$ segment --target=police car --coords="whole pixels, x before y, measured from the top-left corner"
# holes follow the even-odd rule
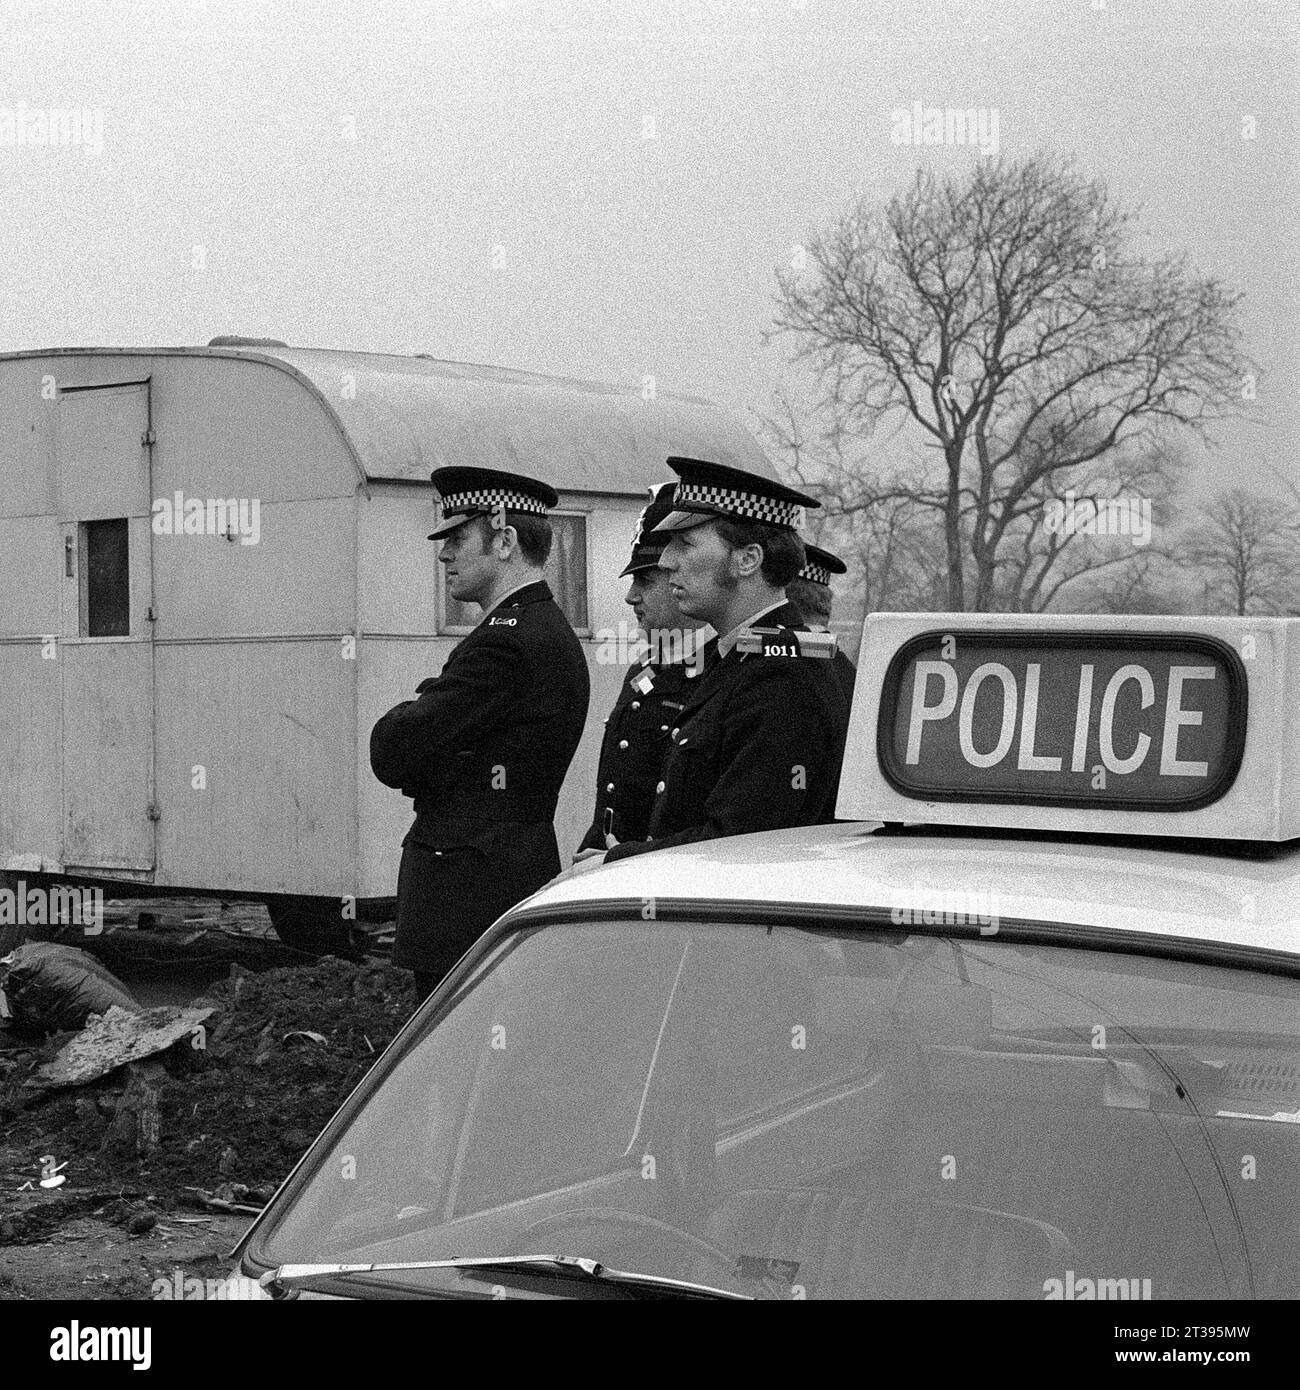
[[[867,621],[838,806],[842,823],[718,840],[632,858],[550,886],[499,919],[407,1026],[331,1122],[240,1245],[243,1270],[280,1296],[507,1298],[591,1297],[1048,1299],[1297,1298],[1300,1283],[1300,621],[1049,618],[879,614]]]

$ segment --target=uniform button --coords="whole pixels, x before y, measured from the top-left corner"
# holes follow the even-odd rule
[[[630,707],[634,710],[639,710],[640,706],[640,701],[633,701]]]
[[[611,783],[607,784],[606,791],[612,793],[615,789],[615,783]]]
[[[669,726],[666,723],[661,726],[661,731],[666,732],[669,730]]]
[[[664,781],[661,781],[657,784],[656,791],[657,794],[663,794],[666,785]]]
[[[626,750],[629,746],[629,742],[626,740],[620,740],[618,747],[622,750]]]

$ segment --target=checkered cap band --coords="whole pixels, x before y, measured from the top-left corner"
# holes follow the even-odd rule
[[[524,493],[503,489],[477,489],[444,495],[441,499],[442,514],[477,512],[491,512],[501,507],[515,511],[544,515],[549,511],[543,502]]]
[[[809,561],[799,572],[798,578],[820,585],[829,586],[831,582],[831,575],[828,569]]]
[[[683,481],[678,484],[674,498],[674,507],[681,509],[706,509],[751,520],[797,529],[804,525],[804,506],[775,498],[706,485],[692,484]]]

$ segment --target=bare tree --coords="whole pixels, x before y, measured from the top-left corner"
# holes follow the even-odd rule
[[[1098,604],[1105,611],[1157,611],[1151,560],[1169,558],[1165,546],[1151,544],[1151,535],[1168,527],[1182,459],[1164,448],[1133,456],[1120,449],[1084,466],[1072,475],[1078,490],[1054,500],[1043,481],[1028,493],[1023,513],[1004,533],[995,562],[989,607],[1004,611],[1088,610]],[[938,490],[921,463],[872,466],[846,453],[847,434],[831,431],[825,439],[810,437],[788,395],[779,395],[777,414],[764,420],[765,431],[782,457],[792,482],[819,497],[824,506],[812,523],[814,540],[842,553],[857,577],[863,609],[944,609],[948,602],[943,534],[936,522]],[[1110,505],[1119,502],[1127,513],[1139,503],[1150,526],[1139,535],[1131,526],[1115,537],[1092,525],[1051,525],[1062,501],[1071,503],[1073,513],[1106,519]],[[975,504],[963,501],[963,534]],[[1113,575],[1108,583],[1097,584],[1098,573]]]
[[[1288,500],[1288,508],[1291,520],[1294,525],[1300,526],[1300,478],[1294,468],[1288,473],[1274,467],[1270,470],[1280,485]]]
[[[1241,296],[1214,280],[1194,277],[1181,257],[1143,260],[1128,249],[1136,214],[1115,208],[1102,181],[1085,181],[1069,165],[1039,155],[1021,163],[981,162],[963,181],[942,181],[925,170],[881,211],[860,203],[808,247],[811,273],[780,272],[775,333],[794,335],[796,355],[820,374],[830,453],[844,463],[843,438],[870,436],[888,423],[909,427],[936,460],[920,484],[893,474],[852,484],[832,465],[819,481],[839,498],[840,514],[901,497],[928,509],[940,524],[949,608],[1042,607],[1086,569],[1133,560],[1043,538],[1043,507],[1071,488],[1153,490],[1169,482],[1167,440],[1174,428],[1197,432],[1240,408],[1243,383],[1253,366],[1243,354],[1234,315]]]
[[[1097,576],[1088,576],[1063,604],[1063,610],[1099,614],[1178,614],[1188,612],[1193,607],[1184,575],[1179,571],[1173,553],[1162,551],[1143,551],[1131,564]]]
[[[1204,510],[1205,521],[1188,535],[1185,550],[1187,560],[1201,571],[1204,603],[1240,616],[1283,614],[1300,601],[1300,554],[1295,517],[1275,499],[1234,488],[1219,491]]]
[[[943,549],[931,509],[915,497],[922,479],[891,474],[886,487],[843,454],[846,436],[838,435],[828,442],[809,438],[796,408],[787,395],[779,395],[777,414],[764,420],[765,431],[783,457],[792,482],[824,500],[824,509],[810,519],[810,539],[840,555],[849,566],[849,607],[856,618],[867,612],[885,610],[908,611],[942,607]]]

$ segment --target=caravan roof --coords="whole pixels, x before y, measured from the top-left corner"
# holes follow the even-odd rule
[[[454,463],[542,474],[561,491],[644,495],[647,478],[662,474],[668,455],[699,456],[775,478],[772,463],[729,411],[703,398],[658,390],[647,400],[640,389],[493,367],[401,355],[276,346],[94,347],[45,349],[0,355],[0,360],[39,357],[205,357],[263,362],[300,379],[337,419],[362,473],[368,478],[427,483],[433,469]]]

